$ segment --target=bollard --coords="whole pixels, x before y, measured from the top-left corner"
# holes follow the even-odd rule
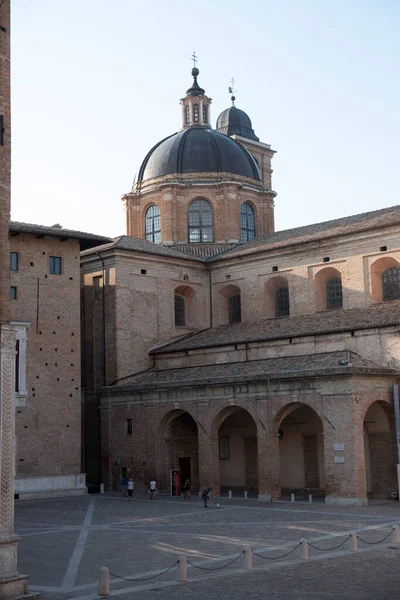
[[[291,495],[291,502],[295,502],[295,496],[293,492]]]
[[[357,534],[356,532],[352,532],[350,538],[349,543],[351,552],[357,552],[358,550],[358,541]]]
[[[99,596],[109,596],[109,570],[107,567],[103,567],[99,569]]]
[[[247,570],[253,569],[252,568],[252,552],[251,547],[247,547],[244,549],[243,556],[243,568]]]
[[[392,543],[396,544],[400,544],[400,530],[398,525],[394,525],[392,529]]]
[[[182,583],[187,582],[187,561],[185,557],[184,556],[180,556],[178,560],[177,571],[177,581]]]
[[[247,499],[248,497],[248,493],[245,489],[244,494],[244,499]]]
[[[199,498],[202,498],[202,491],[199,491]]]
[[[232,499],[232,490],[229,490],[228,495],[229,499]]]
[[[305,540],[304,538],[300,540],[301,546],[301,559],[303,560],[307,560],[308,558],[309,551],[308,547],[308,543],[306,539]]]
[[[312,503],[312,496],[313,495],[309,494],[309,503]]]
[[[101,483],[100,486],[100,494],[104,494],[104,483]]]

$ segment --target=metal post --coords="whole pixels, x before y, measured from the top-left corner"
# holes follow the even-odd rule
[[[291,495],[291,502],[295,502],[295,496],[293,492]]]
[[[309,503],[312,503],[313,499],[311,494],[309,494]]]
[[[392,543],[396,544],[400,544],[400,529],[398,525],[394,525],[392,529]]]
[[[99,596],[108,596],[109,594],[109,570],[107,567],[103,567],[99,569]]]
[[[101,483],[100,486],[100,494],[104,494],[104,483]]]
[[[349,544],[350,548],[349,548],[351,552],[357,552],[358,550],[358,541],[357,534],[356,532],[352,532],[350,537]]]
[[[244,499],[246,499],[246,501],[248,497],[248,493],[245,489],[244,494]]]
[[[247,547],[244,549],[243,556],[243,568],[247,570],[253,569],[252,568],[252,552],[251,547]]]
[[[232,499],[232,490],[229,490],[228,495],[229,499]]]
[[[187,561],[185,557],[184,556],[180,556],[178,560],[177,571],[177,581],[182,583],[187,582]]]
[[[398,460],[397,467],[397,472],[398,494],[398,499],[400,502],[400,417],[399,394],[399,387],[396,383],[393,386],[393,397],[395,420],[396,437],[397,453]]]
[[[303,538],[303,539],[300,540],[301,546],[301,558],[302,560],[306,560],[308,559],[309,551],[308,544],[307,540]]]

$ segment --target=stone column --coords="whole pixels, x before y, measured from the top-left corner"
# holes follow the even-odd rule
[[[271,433],[259,432],[258,439],[258,486],[259,488],[258,499],[262,501],[270,501],[273,499],[279,499],[281,494],[280,485],[279,449],[279,438],[278,433]]]
[[[0,596],[1,600],[16,596],[27,597],[28,577],[19,575],[17,569],[17,543],[19,538],[14,534],[14,446],[15,424],[15,395],[14,390],[15,372],[15,346],[16,342],[15,329],[12,325],[2,324],[0,332],[0,457]]]

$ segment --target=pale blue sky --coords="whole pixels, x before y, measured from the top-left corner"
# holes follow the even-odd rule
[[[180,99],[191,84],[191,55],[194,49],[199,57],[199,82],[212,99],[213,126],[219,113],[230,104],[227,88],[233,74],[236,80],[237,106],[248,112],[258,137],[278,151],[273,162],[273,187],[278,193],[276,201],[276,229],[283,229],[398,204],[400,117],[400,3],[396,0],[231,0],[197,1],[67,0],[12,0],[13,219],[49,225],[59,222],[65,227],[113,236],[126,232],[121,196],[130,190],[134,176],[149,148],[181,127]]]

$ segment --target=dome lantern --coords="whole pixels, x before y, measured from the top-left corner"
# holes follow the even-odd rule
[[[192,58],[194,66],[191,72],[193,79],[192,85],[186,92],[186,96],[180,100],[182,108],[182,129],[186,129],[190,127],[197,126],[210,127],[210,105],[212,100],[205,95],[205,91],[199,84],[197,78],[199,74],[199,70],[196,66],[197,58],[194,51]]]

